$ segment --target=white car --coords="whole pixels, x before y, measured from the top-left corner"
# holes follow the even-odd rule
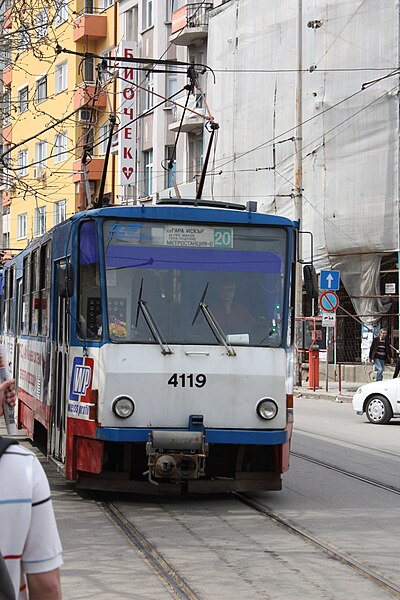
[[[386,424],[393,418],[400,417],[400,378],[395,378],[366,384],[359,387],[353,398],[353,407],[356,413],[360,415],[365,413],[370,422],[376,424]]]

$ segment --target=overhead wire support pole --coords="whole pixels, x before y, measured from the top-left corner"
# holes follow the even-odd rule
[[[97,209],[103,207],[104,193],[105,185],[107,174],[108,164],[111,151],[112,138],[114,133],[114,128],[116,121],[116,116],[112,113],[109,118],[110,126],[107,143],[107,145],[104,164],[101,181],[98,198],[96,205]]]
[[[211,149],[215,132],[220,126],[214,122],[210,122],[211,134],[208,146],[200,179],[198,187],[196,194],[196,200],[201,199],[205,181],[205,178],[208,166]]]
[[[297,0],[296,27],[296,51],[297,63],[295,89],[295,125],[294,148],[294,188],[293,192],[294,196],[295,220],[298,221],[301,228],[303,207],[302,188],[302,24],[303,20],[302,13],[302,0]],[[298,317],[302,316],[302,271],[300,266],[302,259],[302,248],[299,236],[298,259],[296,274],[295,315]],[[300,351],[297,355],[295,376],[297,381],[297,385],[301,385],[301,374],[302,356]]]

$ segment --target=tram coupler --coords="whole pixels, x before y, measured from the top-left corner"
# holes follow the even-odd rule
[[[149,435],[149,440],[146,445],[146,451],[148,458],[148,470],[147,472],[150,483],[156,483],[153,479],[168,479],[176,482],[181,481],[198,479],[205,475],[205,462],[208,451],[208,446],[205,442],[205,436],[203,432],[195,431],[164,431],[154,430]]]

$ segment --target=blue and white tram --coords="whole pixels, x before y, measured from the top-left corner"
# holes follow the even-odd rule
[[[190,491],[281,489],[281,474],[287,470],[293,413],[292,368],[293,316],[297,224],[285,218],[260,214],[244,207],[198,206],[170,201],[150,206],[115,206],[78,213],[35,241],[5,265],[4,308],[4,344],[17,386],[19,426],[44,447],[69,480],[76,480],[84,487],[133,491],[163,490],[175,483]]]

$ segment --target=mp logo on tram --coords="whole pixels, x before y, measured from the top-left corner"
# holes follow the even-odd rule
[[[93,372],[94,362],[93,358],[83,357],[75,357],[74,359],[71,379],[70,394],[70,400],[79,401],[89,401],[89,393],[91,388]]]

